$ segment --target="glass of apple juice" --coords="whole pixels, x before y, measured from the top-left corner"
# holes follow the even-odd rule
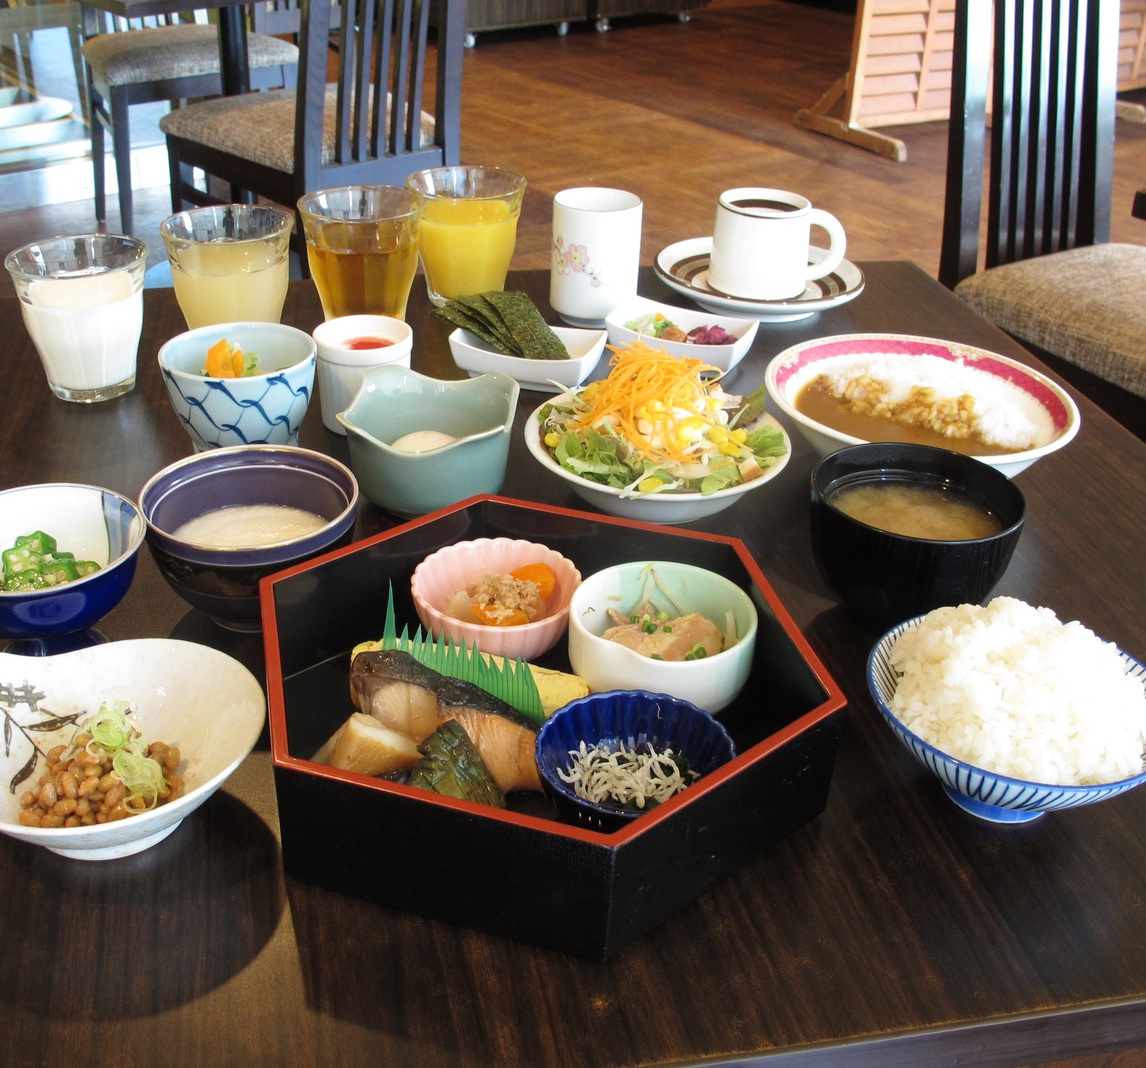
[[[221,323],[241,321],[279,322],[289,281],[289,245],[294,220],[289,212],[271,205],[228,204],[197,208],[175,214],[159,225],[169,259],[175,294],[189,329]]]

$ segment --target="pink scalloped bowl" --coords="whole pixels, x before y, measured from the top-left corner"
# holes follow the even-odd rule
[[[795,407],[795,399],[801,388],[817,376],[828,362],[838,366],[880,355],[906,367],[937,359],[968,367],[981,376],[988,394],[1003,395],[1040,429],[1036,446],[1020,452],[980,455],[975,458],[1012,477],[1042,457],[1066,445],[1078,432],[1081,417],[1074,401],[1066,391],[1048,377],[1014,359],[962,343],[908,335],[882,334],[855,334],[824,337],[798,343],[774,356],[765,373],[765,386],[773,402],[794,421],[802,435],[821,456],[849,445],[862,443],[862,439],[841,432],[809,418]]]
[[[482,538],[449,545],[428,556],[415,568],[411,582],[411,591],[420,621],[436,637],[445,637],[477,647],[481,652],[509,658],[532,659],[551,649],[567,630],[570,597],[581,581],[581,574],[569,559],[545,546],[524,540],[505,538]],[[464,590],[484,574],[506,574],[523,565],[540,562],[548,564],[556,575],[556,585],[547,602],[551,614],[534,622],[518,626],[498,627],[469,623],[447,615],[445,609],[460,589]]]

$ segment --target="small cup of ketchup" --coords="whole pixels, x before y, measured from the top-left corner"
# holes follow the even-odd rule
[[[412,330],[404,321],[384,315],[364,314],[333,318],[322,323],[312,332],[317,349],[317,371],[318,389],[324,426],[333,432],[345,436],[346,431],[336,418],[337,413],[347,410],[357,393],[367,370],[381,365],[396,364],[409,367],[412,344]]]

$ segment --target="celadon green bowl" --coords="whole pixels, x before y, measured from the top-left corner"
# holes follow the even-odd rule
[[[520,388],[516,380],[496,371],[461,380],[439,380],[395,364],[370,369],[349,408],[336,416],[347,432],[351,466],[363,494],[374,504],[404,519],[423,515],[478,494],[498,493],[504,481],[513,421]],[[455,439],[437,447],[412,452],[393,447],[405,435],[422,431],[437,431]]]

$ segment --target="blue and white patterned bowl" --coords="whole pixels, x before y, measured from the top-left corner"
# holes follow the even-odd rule
[[[536,740],[535,753],[543,790],[563,820],[605,833],[615,831],[647,811],[601,802],[592,802],[578,795],[558,774],[570,766],[570,752],[577,750],[583,740],[589,748],[601,742],[643,750],[647,744],[659,752],[669,748],[688,759],[690,768],[703,778],[736,757],[734,742],[723,725],[707,712],[688,702],[666,694],[637,690],[614,690],[591,694],[571,702],[554,712],[541,727]],[[688,789],[665,803],[688,800]]]
[[[944,753],[909,730],[889,708],[898,684],[898,675],[888,661],[891,649],[902,634],[919,624],[924,617],[920,616],[895,626],[879,640],[868,656],[867,680],[870,693],[879,710],[901,743],[926,767],[938,777],[945,791],[956,804],[975,816],[998,823],[1021,823],[1036,819],[1045,812],[1081,806],[1116,796],[1146,782],[1146,770],[1133,777],[1108,783],[1080,786],[1045,784],[1016,779],[977,767]],[[1120,650],[1128,674],[1146,683],[1146,667]]]
[[[236,322],[198,328],[183,333],[163,344],[157,357],[171,404],[198,451],[247,444],[295,445],[313,393],[317,348],[310,334],[280,323]],[[239,378],[219,378],[203,375],[208,350],[223,337],[247,353],[258,354],[261,374]]]
[[[110,489],[86,485],[60,483],[17,487],[0,492],[0,549],[12,548],[17,537],[41,530],[55,538],[60,552],[72,552],[76,559],[93,559],[101,568],[90,575],[53,588],[31,591],[0,592],[0,639],[12,639],[16,643],[11,650],[40,656],[103,640],[89,630],[124,598],[134,577],[138,552],[146,532],[143,518],[133,502]]]

